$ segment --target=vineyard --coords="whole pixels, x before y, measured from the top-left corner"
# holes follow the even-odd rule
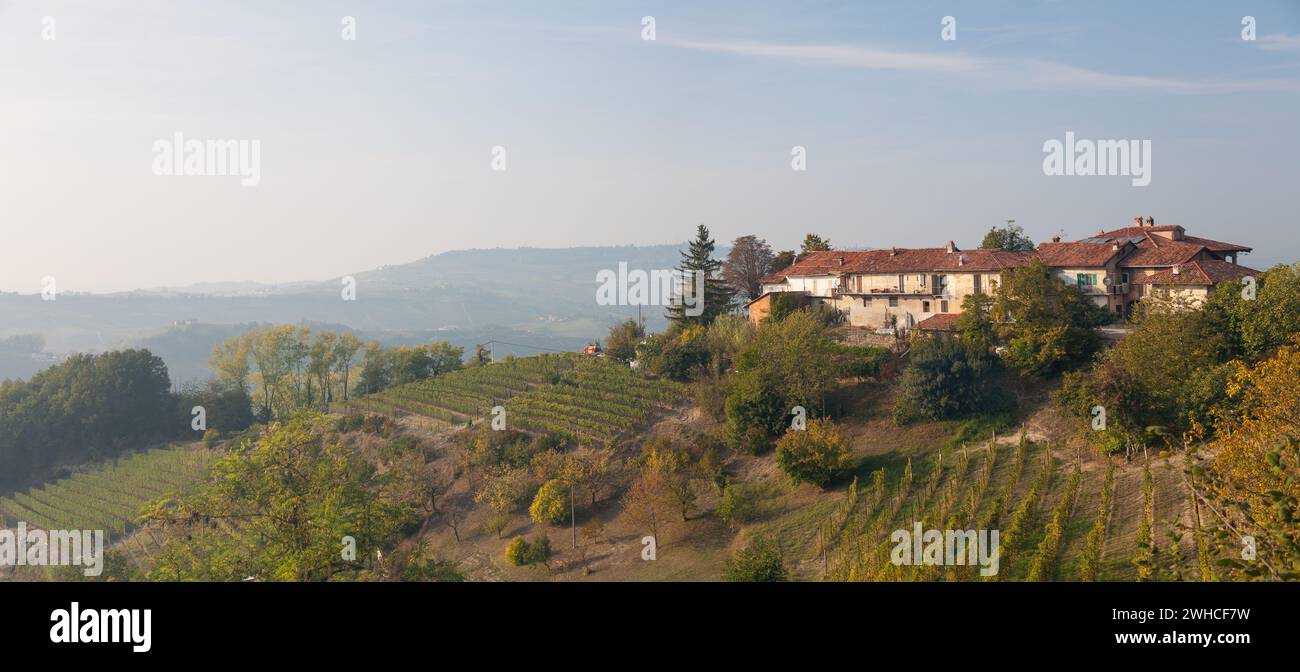
[[[155,448],[120,458],[96,470],[82,473],[0,500],[0,515],[8,528],[21,521],[32,527],[44,529],[104,530],[109,543],[139,537],[136,531],[148,532],[136,524],[142,507],[170,492],[182,491],[204,478],[216,454],[212,451],[187,447]],[[127,548],[129,554],[135,555],[133,549]]]
[[[1113,529],[1119,486],[1113,465],[1082,471],[1077,464],[1054,458],[1046,445],[1035,444],[1022,437],[1013,445],[987,444],[981,447],[941,450],[879,467],[867,474],[868,485],[860,488],[857,479],[817,532],[816,549],[822,576],[832,581],[1057,581],[1129,580],[1147,578],[1156,518],[1152,473],[1124,480],[1124,496],[1141,515],[1124,517],[1142,521],[1137,532]],[[924,530],[999,530],[999,572],[994,576],[981,576],[979,565],[894,564],[891,560],[894,530],[911,530],[918,520]],[[1179,517],[1185,493],[1171,492],[1166,495],[1159,528],[1165,531]]]
[[[642,428],[657,414],[676,406],[685,393],[679,384],[647,378],[619,363],[605,358],[563,354],[547,354],[454,371],[431,380],[401,386],[352,400],[338,410],[424,417],[450,425],[489,419],[493,406],[505,406],[507,427],[535,432],[556,432],[579,440],[604,443]]]

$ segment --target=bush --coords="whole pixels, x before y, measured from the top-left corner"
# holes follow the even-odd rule
[[[761,449],[766,447],[766,439],[783,431],[783,425],[795,406],[802,406],[811,414],[820,413],[824,397],[836,381],[833,358],[835,345],[824,322],[813,311],[799,310],[776,322],[766,321],[759,330],[753,344],[737,358],[737,368],[725,406],[728,422],[728,437],[733,448]]]
[[[787,411],[783,406],[781,399],[767,382],[757,377],[744,376],[733,381],[724,404],[724,408],[728,423],[727,428],[728,442],[733,449],[756,454],[767,450],[769,437],[779,432],[784,424]]]
[[[696,326],[681,328],[675,327],[653,338],[646,340],[638,351],[638,359],[644,360],[648,369],[655,374],[679,381],[688,381],[695,371],[702,369],[708,365],[711,356],[706,341],[706,332],[704,328]]]
[[[505,557],[506,561],[515,566],[523,566],[528,564],[530,546],[526,540],[521,536],[517,536],[508,544],[505,550]]]
[[[691,391],[694,402],[707,416],[718,422],[723,422],[726,418],[725,404],[726,400],[726,394],[720,380],[712,377],[705,377],[692,384]]]
[[[464,582],[465,578],[458,570],[455,563],[448,561],[430,559],[422,561],[414,560],[405,567],[401,575],[401,580],[405,582]]]
[[[372,434],[376,434],[386,438],[396,430],[396,423],[385,415],[375,414],[349,413],[335,420],[335,429],[341,433],[360,431]]]
[[[918,420],[935,420],[956,419],[979,413],[996,414],[1014,406],[1014,398],[990,379],[997,370],[996,361],[984,354],[968,348],[955,338],[922,338],[913,345],[908,366],[901,378],[892,416],[899,425]]]
[[[203,445],[209,449],[213,448],[219,439],[221,434],[220,431],[215,428],[210,428],[205,431],[202,439]]]
[[[758,492],[755,487],[745,483],[727,484],[723,492],[722,500],[716,511],[719,518],[729,525],[738,525],[752,521],[758,513]]]
[[[543,484],[537,493],[529,509],[530,518],[536,523],[549,523],[553,524],[561,522],[567,518],[569,487],[562,481],[558,479],[552,479]]]
[[[628,362],[636,358],[636,350],[639,343],[645,336],[645,329],[635,320],[630,319],[612,327],[606,340],[605,354],[610,357],[624,362]]]
[[[841,377],[874,378],[879,376],[884,362],[888,360],[890,353],[888,349],[879,347],[863,346],[835,345],[834,350],[836,365],[836,373]]]
[[[813,419],[808,422],[805,430],[790,429],[778,442],[776,449],[776,463],[796,483],[810,483],[822,488],[844,468],[847,460],[847,445],[837,426],[829,419]]]
[[[531,544],[521,536],[514,538],[507,546],[505,553],[506,560],[515,566],[529,566],[540,562],[544,564],[551,558],[551,550],[549,538],[543,535]]]
[[[724,569],[724,576],[727,581],[736,582],[782,582],[788,580],[788,573],[784,565],[780,548],[774,539],[762,538],[754,541],[744,548],[736,552],[726,563]]]
[[[1090,417],[1091,409],[1097,405],[1097,398],[1089,371],[1083,370],[1066,372],[1062,377],[1061,386],[1052,394],[1052,399],[1067,412],[1076,417],[1085,418]]]

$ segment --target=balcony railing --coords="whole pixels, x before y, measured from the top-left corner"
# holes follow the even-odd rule
[[[865,290],[857,290],[842,286],[836,286],[831,289],[834,294],[848,294],[870,296],[943,296],[946,290],[946,286],[934,288],[914,288],[909,291],[900,291],[896,288],[873,288]]]

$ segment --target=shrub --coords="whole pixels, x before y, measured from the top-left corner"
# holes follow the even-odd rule
[[[751,346],[737,358],[737,371],[729,389],[725,407],[728,420],[728,437],[733,448],[761,449],[766,447],[766,438],[780,433],[794,406],[802,406],[810,413],[820,413],[826,393],[835,384],[834,343],[825,325],[815,312],[800,309],[777,322],[764,322]]]
[[[888,360],[890,352],[887,348],[864,346],[835,345],[833,350],[836,361],[836,373],[841,377],[874,378],[879,376],[884,362]]]
[[[205,447],[210,449],[214,447],[216,443],[220,438],[220,431],[215,428],[209,428],[204,432],[202,439],[203,444]]]
[[[636,358],[636,347],[645,336],[645,329],[633,319],[629,319],[612,327],[606,340],[605,354],[610,357],[624,362],[628,362]]]
[[[726,400],[726,393],[719,379],[712,377],[704,377],[692,384],[691,391],[694,402],[707,416],[718,422],[723,422],[726,418],[725,404]]]
[[[526,540],[521,536],[517,536],[508,544],[505,550],[505,559],[511,564],[515,566],[523,566],[528,564],[530,546]]]
[[[778,433],[783,425],[786,412],[780,398],[768,383],[760,377],[737,377],[731,386],[724,404],[725,413],[728,421],[727,430],[729,444],[734,449],[756,454],[766,449],[770,435]]]
[[[541,563],[545,564],[551,558],[551,550],[549,538],[543,535],[531,544],[521,536],[515,537],[507,546],[505,553],[506,560],[516,566],[526,566]]]
[[[805,430],[790,429],[778,442],[776,449],[776,463],[796,483],[807,482],[822,488],[845,467],[847,459],[847,445],[837,426],[830,419],[813,419],[808,422]]]
[[[717,509],[717,514],[721,520],[730,525],[738,525],[751,521],[756,517],[758,510],[758,491],[754,486],[743,483],[727,484],[723,492],[722,500]]]
[[[943,338],[925,338],[916,342],[911,349],[909,365],[901,377],[893,414],[895,421],[901,425],[916,420],[934,420],[955,419],[978,413],[998,413],[1014,406],[1014,398],[989,380],[997,369],[995,360],[979,352],[971,350],[955,339]]]
[[[569,489],[566,483],[558,479],[552,479],[543,484],[537,493],[529,509],[530,518],[536,523],[559,523],[567,518]]]
[[[746,547],[736,552],[726,563],[724,569],[724,576],[727,581],[736,582],[782,582],[788,580],[788,573],[784,565],[780,548],[774,539],[762,538],[752,542]]]
[[[462,582],[466,579],[458,570],[455,563],[448,561],[430,559],[423,561],[413,561],[406,566],[401,575],[401,580],[405,582]]]

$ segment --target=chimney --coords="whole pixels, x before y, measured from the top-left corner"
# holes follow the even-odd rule
[[[1117,252],[1120,248],[1120,246],[1118,242],[1113,242],[1112,245],[1112,250]]]
[[[1051,242],[1055,243],[1059,243],[1061,241],[1061,237],[1059,235],[1055,235],[1051,237]]]
[[[1099,229],[1096,235],[1099,237],[1104,236],[1105,232],[1104,229]]]
[[[839,256],[841,257],[838,257],[838,266],[842,267],[844,265],[845,259],[843,256]]]
[[[890,256],[896,256],[898,251],[896,247],[897,246],[891,246]]]
[[[1142,227],[1143,225],[1143,217],[1141,216],[1136,216],[1134,219],[1136,228],[1137,227]]]
[[[1175,275],[1179,275],[1181,271],[1180,269],[1180,265],[1174,265],[1172,268],[1172,274]]]
[[[947,253],[952,254],[956,249],[953,241],[949,240],[947,243],[946,248]]]
[[[1151,227],[1155,227],[1155,222],[1153,217],[1151,216],[1147,216],[1146,221],[1147,226]]]
[[[959,255],[958,260],[958,266],[964,266],[965,260],[965,256],[963,255]]]

